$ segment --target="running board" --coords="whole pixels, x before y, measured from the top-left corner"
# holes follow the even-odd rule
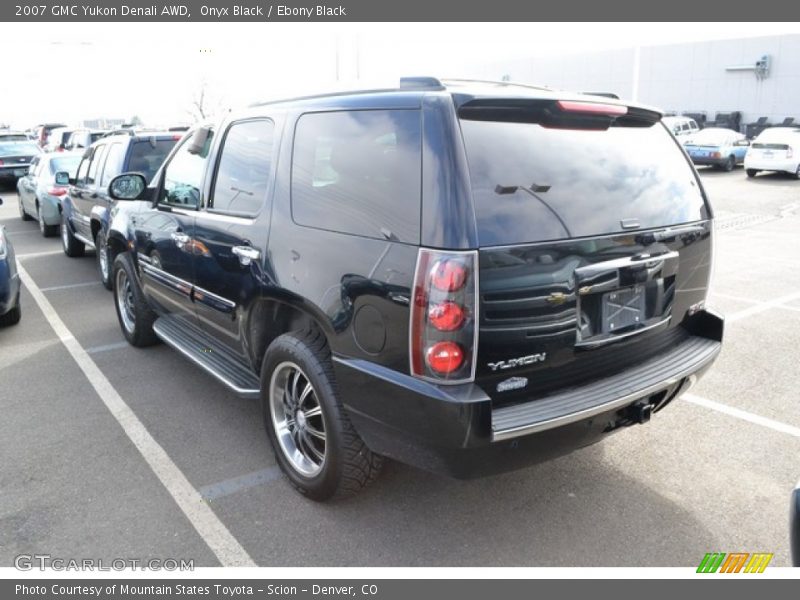
[[[260,397],[260,381],[256,374],[238,357],[229,350],[219,345],[212,337],[170,314],[156,319],[153,325],[153,330],[160,339],[206,371],[241,397],[254,399]]]

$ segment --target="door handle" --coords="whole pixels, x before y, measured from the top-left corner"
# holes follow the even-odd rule
[[[175,242],[178,248],[181,249],[190,241],[190,236],[184,233],[180,232],[173,232],[171,235],[171,239]]]
[[[242,266],[248,266],[252,261],[256,261],[260,259],[261,255],[260,251],[250,246],[234,246],[231,251],[239,257],[239,261]]]

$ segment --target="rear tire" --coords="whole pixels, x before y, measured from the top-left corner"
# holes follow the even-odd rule
[[[96,264],[98,272],[102,285],[108,290],[112,290],[111,266],[109,259],[109,252],[107,247],[105,233],[100,229],[95,238],[95,242]]]
[[[44,221],[43,216],[41,212],[41,207],[37,212],[37,218],[39,226],[40,231],[43,237],[51,237],[57,234],[59,229],[58,225],[47,225]]]
[[[800,164],[798,164],[798,166],[794,174],[794,176],[796,179],[800,179]]]
[[[20,322],[21,316],[21,309],[19,296],[17,296],[15,307],[0,317],[0,325],[2,327],[15,325]]]
[[[153,324],[157,317],[155,313],[150,307],[138,284],[132,259],[129,253],[125,252],[117,256],[113,264],[114,303],[121,329],[127,341],[132,345],[138,347],[144,347],[152,345],[159,341],[153,330]]]
[[[82,242],[75,238],[68,224],[66,215],[62,213],[60,228],[61,232],[62,247],[66,255],[70,257],[82,257],[85,252],[85,244]]]
[[[729,156],[725,163],[722,165],[722,169],[726,172],[732,172],[736,165],[736,160],[734,156]]]
[[[32,220],[32,217],[26,213],[21,196],[19,194],[18,196],[18,204],[20,216],[23,221],[28,221]]]
[[[338,398],[329,350],[324,335],[317,331],[312,330],[281,335],[271,343],[265,355],[261,375],[262,410],[265,426],[279,466],[298,492],[316,501],[322,501],[354,495],[376,479],[382,465],[382,457],[370,451],[351,424]]]
[[[758,171],[759,170],[753,169],[747,169],[746,172],[747,177],[749,178],[753,178],[757,175]]]

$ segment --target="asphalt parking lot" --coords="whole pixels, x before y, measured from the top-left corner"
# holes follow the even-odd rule
[[[453,481],[390,462],[375,486],[351,500],[323,505],[304,500],[280,477],[255,402],[240,399],[164,345],[141,350],[126,345],[119,329],[110,294],[99,283],[92,254],[77,260],[62,255],[59,238],[42,238],[35,223],[20,221],[15,193],[1,189],[0,218],[14,244],[20,263],[53,313],[44,313],[27,286],[22,293],[23,316],[20,325],[0,330],[0,566],[12,566],[15,555],[41,553],[64,558],[185,558],[204,566],[253,562],[261,566],[696,566],[707,552],[774,552],[773,566],[788,566],[788,497],[800,474],[800,411],[798,405],[800,326],[800,182],[783,175],[762,175],[751,181],[740,168],[730,173],[701,170],[718,217],[715,276],[710,304],[728,316],[724,351],[711,372],[689,395],[641,426],[632,427],[598,445],[523,471],[474,481]],[[150,466],[161,460],[177,489],[196,490],[205,500],[204,527],[197,528]],[[146,460],[120,423],[139,423],[165,454]],[[80,366],[62,340],[72,335],[92,364]],[[85,372],[93,363],[102,375],[91,384]],[[68,328],[58,336],[52,325],[53,315]],[[123,403],[109,407],[107,399],[117,393]],[[221,542],[230,552],[214,552]]]

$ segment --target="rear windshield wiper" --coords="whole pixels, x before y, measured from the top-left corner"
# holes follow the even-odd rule
[[[529,187],[516,185],[506,186],[499,184],[496,185],[494,190],[496,194],[500,195],[513,194],[520,190],[523,190],[535,198],[549,210],[556,218],[566,233],[568,237],[573,237],[565,222],[557,211],[545,200],[537,194],[545,193],[550,190],[551,185],[539,185],[534,182]]]

